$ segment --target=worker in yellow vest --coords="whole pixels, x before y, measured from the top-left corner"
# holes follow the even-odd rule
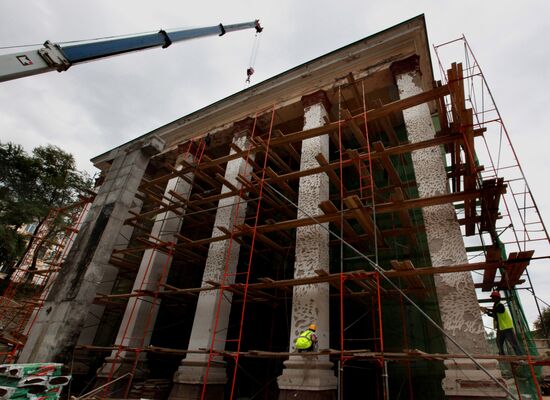
[[[500,356],[501,355],[505,355],[504,348],[504,342],[507,341],[517,355],[521,355],[523,354],[518,343],[513,326],[513,322],[509,312],[501,302],[501,297],[499,292],[495,290],[491,293],[490,297],[494,302],[492,309],[485,309],[487,315],[493,318],[494,327],[497,331],[496,340]]]
[[[310,324],[308,328],[304,331],[296,338],[295,345],[296,349],[300,352],[309,352],[317,350],[317,337],[315,333],[316,329],[316,324]]]

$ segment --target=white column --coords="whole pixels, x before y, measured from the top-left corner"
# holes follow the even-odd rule
[[[472,278],[470,272],[438,274],[434,276],[442,324],[446,332],[470,353],[487,354],[488,348],[485,337],[483,324]],[[460,228],[453,205],[449,203],[437,206],[425,207],[422,210],[432,267],[468,263],[467,255]],[[460,396],[484,397],[489,396],[503,396],[504,392],[469,360],[459,359],[445,361],[446,375],[442,383],[447,397]],[[432,147],[411,152],[413,165],[420,198],[447,194],[447,176],[445,170],[444,153],[441,147]],[[425,103],[402,111],[410,143],[422,142],[436,137],[428,104]],[[401,100],[423,92],[417,55],[392,65]],[[483,360],[482,364],[496,377],[501,377],[496,360]],[[446,338],[446,346],[449,353],[460,352],[453,343]],[[476,381],[479,385],[473,384],[467,380]],[[462,386],[461,381],[467,384]]]
[[[138,297],[130,297],[116,338],[115,345],[140,348],[148,345],[152,335],[160,305],[162,299],[151,296],[142,296]],[[132,291],[151,291],[164,290],[161,285],[165,282],[171,266],[172,258],[166,252],[155,249],[147,249],[143,254],[139,269],[134,282]],[[157,238],[166,243],[177,243],[176,235],[180,232],[183,218],[180,213],[185,212],[185,206],[177,209],[178,213],[171,211],[157,214],[151,232],[152,238]],[[185,179],[181,177],[175,177],[169,180],[165,189],[163,202],[168,206],[178,201],[170,192],[174,192],[186,199],[190,198],[194,174],[190,172],[185,175]],[[135,352],[121,352],[117,357],[117,351],[113,351],[107,362],[102,368],[98,375],[109,375],[111,370],[116,371],[118,376],[125,372],[124,366],[132,367],[126,360],[135,360]],[[187,152],[180,155],[176,161],[176,170],[182,170],[182,161],[193,164],[193,156]]]
[[[297,336],[312,323],[317,324],[318,349],[329,349],[329,283],[319,284],[294,286],[293,291],[292,316],[289,349],[295,352],[294,343]],[[296,355],[289,358],[284,364],[286,368],[278,379],[278,385],[281,390],[304,391],[331,391],[336,389],[337,381],[332,369],[333,365],[325,355],[312,358]],[[294,273],[294,279],[317,275],[314,270],[321,269],[329,273],[329,236],[328,223],[297,228]],[[321,215],[318,205],[329,198],[329,180],[326,174],[321,173],[300,178],[298,200],[298,218]],[[324,125],[328,119],[328,101],[324,92],[317,92],[302,99],[304,107],[304,130],[311,129]],[[329,135],[322,135],[302,141],[300,171],[319,166],[316,157],[319,153],[329,160]]]
[[[188,350],[208,349],[212,347],[213,333],[217,318],[217,328],[215,336],[214,349],[219,350],[224,350],[231,307],[232,293],[225,291],[220,305],[220,292],[215,290],[200,292],[196,310]],[[223,282],[228,285],[234,283],[234,274],[237,269],[240,249],[240,245],[234,240],[227,240],[215,241],[210,244],[202,282],[202,287],[209,286],[206,281]],[[174,387],[169,398],[199,398],[203,383],[209,356],[208,354],[191,354],[186,356],[174,377]],[[230,231],[236,226],[244,222],[247,207],[247,203],[237,195],[219,200],[212,237],[225,235],[219,228],[224,228]],[[242,185],[236,180],[239,174],[249,179],[253,167],[242,158],[238,158],[227,163],[225,174],[225,179],[238,189]],[[222,388],[227,381],[226,371],[220,360],[216,359],[216,362],[211,364],[208,370],[208,383],[211,393]],[[250,130],[246,129],[237,133],[232,142],[243,150],[248,148]],[[226,193],[232,190],[224,185],[220,193]],[[236,153],[232,148],[230,154]]]

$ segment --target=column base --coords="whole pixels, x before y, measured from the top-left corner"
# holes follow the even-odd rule
[[[279,399],[286,399],[289,394],[303,396],[301,397],[293,397],[291,398],[314,399],[331,399],[332,392],[336,393],[337,385],[337,377],[332,369],[333,365],[326,356],[311,357],[291,356],[290,359],[284,362],[285,369],[282,374],[277,379],[280,394]],[[316,396],[312,393],[310,394],[316,397],[310,397],[306,392],[317,392]]]
[[[200,400],[202,397],[203,384],[190,384],[174,383],[172,389],[168,398],[170,400]],[[209,400],[219,400],[224,398],[225,385],[207,385],[206,391],[204,399]]]
[[[135,360],[134,355],[128,354],[125,356],[120,356],[116,359],[111,357],[106,358],[104,363],[98,371],[94,387],[99,387],[127,373],[132,373],[133,375],[116,382],[108,387],[107,391],[112,392],[116,391],[118,393],[127,389],[132,389],[127,387],[130,380],[133,382],[145,379],[149,376],[149,369],[147,365],[147,360],[144,354],[140,354],[140,359],[138,360],[135,369],[134,366]]]
[[[205,376],[207,363],[200,361],[195,361],[183,360],[181,365],[175,373],[173,378],[174,384],[171,392],[169,396],[169,400],[192,400],[201,399]],[[224,398],[225,386],[227,382],[227,377],[225,365],[219,365],[220,362],[216,362],[216,365],[211,365],[208,371],[208,379],[205,396],[205,399],[218,400]]]
[[[137,361],[136,366],[134,369],[135,357],[129,354],[126,356],[120,356],[116,358],[109,357],[105,359],[105,362],[99,370],[97,374],[97,379],[103,378],[107,379],[112,374],[111,378],[117,378],[129,372],[133,374],[133,379],[143,379],[149,376],[149,369],[147,364],[147,360],[144,354],[140,354],[139,358]]]
[[[451,400],[469,400],[478,398],[487,400],[494,399],[504,399],[508,397],[507,393],[483,371],[478,368],[470,359],[450,359],[443,362],[446,368],[445,377],[442,381],[442,386],[445,393],[445,398]],[[502,377],[499,369],[497,360],[477,360],[484,368],[501,382],[505,386],[507,386],[505,381]]]
[[[313,391],[291,390],[280,390],[278,400],[337,400],[337,394],[336,390],[320,391]]]

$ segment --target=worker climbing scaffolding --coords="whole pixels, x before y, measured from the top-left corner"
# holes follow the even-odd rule
[[[491,293],[490,297],[494,302],[492,309],[483,308],[484,312],[489,316],[493,318],[494,323],[494,327],[497,333],[496,339],[499,352],[500,355],[505,355],[504,348],[504,343],[507,342],[513,349],[516,355],[522,355],[523,353],[518,343],[513,325],[513,321],[508,310],[506,308],[501,302],[501,294],[496,290]]]
[[[308,328],[304,331],[296,338],[295,345],[296,349],[300,352],[306,352],[317,351],[318,341],[317,337],[315,333],[316,329],[317,328],[315,324],[310,324]]]

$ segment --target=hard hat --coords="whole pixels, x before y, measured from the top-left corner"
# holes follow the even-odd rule
[[[315,331],[316,329],[316,325],[314,324],[310,324],[308,328],[309,329]]]
[[[492,298],[501,298],[501,296],[499,292],[495,290],[494,292],[493,290],[490,296]]]

